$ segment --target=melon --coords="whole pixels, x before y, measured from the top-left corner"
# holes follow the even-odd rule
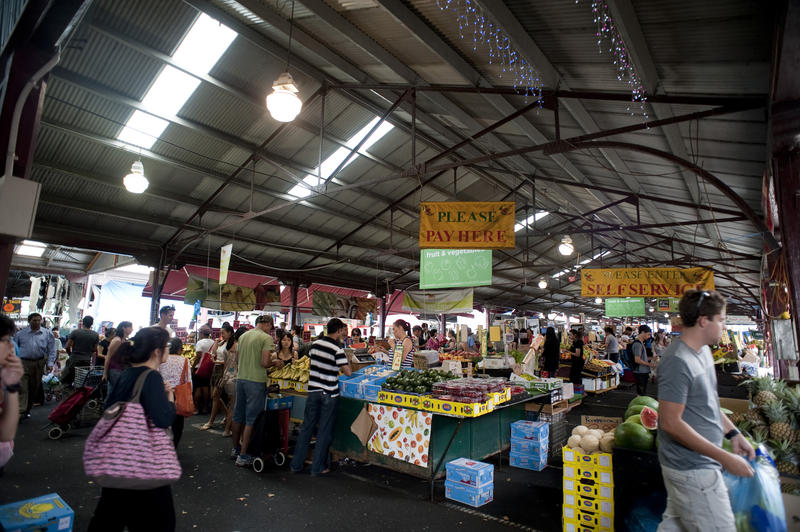
[[[640,404],[638,405],[633,405],[628,407],[623,417],[625,420],[633,415],[638,414],[647,406]]]
[[[567,446],[572,449],[573,449],[577,447],[580,447],[582,438],[580,435],[573,435],[568,439]]]
[[[614,437],[606,437],[602,439],[601,438],[599,446],[601,451],[606,452],[611,452],[613,449],[614,441]]]
[[[582,436],[586,434],[589,430],[587,426],[579,425],[574,428],[572,432],[572,435],[578,435]]]
[[[628,408],[635,405],[643,405],[651,408],[657,410],[658,408],[658,401],[652,397],[646,396],[638,396],[629,403]]]
[[[615,431],[614,442],[616,446],[639,450],[652,450],[654,443],[654,437],[652,433],[646,429],[640,424],[626,421],[618,426]]]
[[[641,425],[642,423],[641,419],[640,414],[636,414],[626,418],[625,422],[628,423],[635,423]]]
[[[645,406],[639,415],[640,417],[641,423],[646,429],[651,430],[656,430],[658,426],[658,412],[655,410]]]
[[[593,429],[588,432],[588,433],[596,437],[598,440],[602,438],[603,436],[603,431],[598,429]]]
[[[598,438],[591,434],[588,434],[582,437],[581,445],[587,452],[597,451],[599,447],[600,442]]]

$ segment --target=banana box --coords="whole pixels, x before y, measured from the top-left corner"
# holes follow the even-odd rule
[[[606,528],[600,527],[589,526],[583,523],[576,518],[574,519],[567,519],[565,516],[563,527],[564,532],[613,532],[613,527]]]
[[[276,384],[283,390],[293,390],[301,392],[308,392],[308,383],[291,380],[281,379],[268,379],[268,384]]]
[[[571,522],[583,528],[575,529],[578,530],[588,530],[594,532],[600,532],[613,531],[614,527],[614,517],[591,513],[565,506],[563,516],[565,522]]]
[[[563,478],[563,492],[604,500],[614,501],[614,489],[613,487],[587,482],[586,483],[582,482],[578,479],[573,479]]]
[[[592,513],[598,515],[603,515],[609,517],[613,517],[614,513],[614,505],[613,501],[603,500],[590,497],[586,497],[572,493],[564,492],[563,505],[565,509],[569,507],[574,509]]]
[[[562,456],[564,464],[570,464],[583,469],[598,469],[611,472],[613,469],[612,455],[609,453],[598,453],[589,455],[566,447],[562,447]]]
[[[0,529],[9,532],[68,532],[72,530],[74,522],[74,512],[66,502],[56,493],[52,493],[35,498],[16,502],[0,506]]]
[[[510,388],[506,388],[503,392],[493,392],[489,394],[492,402],[496,406],[506,402],[510,400],[511,396],[511,392]]]
[[[565,463],[563,466],[563,480],[581,481],[583,484],[598,485],[610,487],[614,488],[613,477],[612,471],[606,471],[594,468],[590,469],[584,469],[574,464]]]
[[[448,401],[444,401],[425,395],[412,395],[393,392],[381,391],[378,395],[378,402],[395,406],[407,407],[439,413],[447,415],[463,417],[477,417],[493,411],[495,406],[492,400],[482,403],[464,403]]]

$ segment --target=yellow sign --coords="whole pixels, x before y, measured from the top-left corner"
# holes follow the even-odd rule
[[[392,368],[394,371],[400,370],[403,360],[403,350],[404,352],[403,342],[397,342],[394,347],[393,351]]]
[[[232,250],[232,244],[228,244],[221,247],[220,259],[219,280],[219,284],[225,284],[227,281],[229,267]]]
[[[691,268],[687,269],[671,268],[616,268],[612,269],[583,269],[581,273],[581,296],[586,297],[669,297],[679,298],[686,292],[693,289],[714,290],[714,272],[705,268]]]
[[[515,248],[515,202],[421,202],[419,243],[420,248],[490,249]]]
[[[498,342],[502,341],[501,332],[501,327],[497,326],[490,326],[489,330],[490,332],[490,341],[494,342]]]

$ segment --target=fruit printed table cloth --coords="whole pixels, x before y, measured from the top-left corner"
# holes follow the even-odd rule
[[[369,416],[376,422],[377,429],[367,443],[367,447],[370,451],[402,460],[421,467],[428,467],[428,454],[433,413],[383,405],[368,404]]]

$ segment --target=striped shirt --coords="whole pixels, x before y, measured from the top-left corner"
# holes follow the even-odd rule
[[[344,351],[335,340],[325,336],[314,342],[309,350],[310,364],[310,370],[308,386],[309,390],[322,390],[328,392],[334,397],[338,396],[338,384],[339,368],[348,364]]]

